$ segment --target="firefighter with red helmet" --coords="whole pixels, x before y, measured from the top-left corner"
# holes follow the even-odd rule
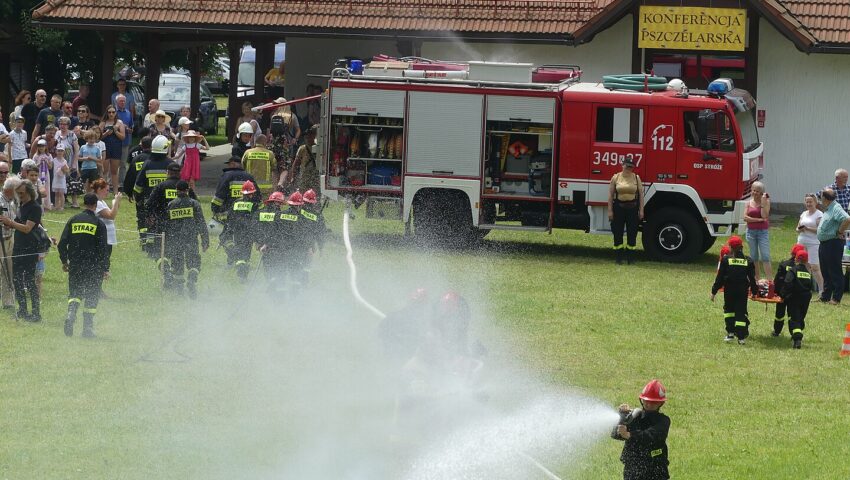
[[[722,288],[724,289],[724,316],[726,331],[725,342],[731,342],[737,336],[739,344],[744,345],[749,333],[748,327],[749,323],[747,307],[748,297],[748,290],[753,295],[757,295],[757,286],[755,276],[755,266],[753,260],[743,253],[743,243],[740,237],[732,236],[728,243],[732,253],[722,258],[711,292],[710,301],[714,301],[717,292]]]
[[[807,268],[808,253],[804,247],[797,251],[794,265],[788,268],[783,284],[781,295],[787,305],[789,318],[789,327],[792,337],[792,348],[800,349],[802,345],[803,333],[805,326],[805,320],[812,296],[813,284],[811,273]]]
[[[633,409],[627,404],[619,405],[620,422],[612,433],[612,438],[625,442],[620,459],[624,465],[623,480],[666,480],[670,478],[668,470],[668,449],[666,441],[671,423],[669,417],[659,411],[667,399],[666,390],[659,380],[654,379],[645,385],[639,397],[642,408]]]
[[[262,254],[262,261],[271,292],[285,289],[287,280],[298,282],[301,271],[297,268],[299,264],[299,244],[303,244],[303,235],[300,230],[298,209],[303,203],[301,194],[297,192],[293,193],[288,200],[281,192],[273,192],[268,199],[266,209],[258,213],[259,237],[259,250]],[[280,208],[285,204],[289,204],[289,208],[285,209]]]
[[[801,249],[805,250],[804,246],[800,244],[794,244],[791,249],[791,254],[790,258],[782,261],[778,264],[777,271],[774,280],[774,292],[780,294],[784,290],[784,286],[786,275],[791,268],[795,265],[797,252]],[[786,300],[782,297],[780,302],[776,303],[774,326],[772,336],[777,337],[781,334],[784,324],[787,307]]]
[[[227,254],[228,264],[233,266],[240,281],[246,282],[249,271],[249,265],[252,247],[257,237],[256,214],[260,207],[260,195],[256,186],[251,180],[246,180],[241,187],[242,197],[233,203],[227,217],[226,229],[220,236],[220,241]]]
[[[320,251],[324,245],[324,237],[326,229],[321,207],[318,203],[318,198],[316,193],[313,189],[309,189],[303,195],[303,199],[304,205],[299,212],[304,222],[304,230],[307,237],[307,242],[311,251]]]

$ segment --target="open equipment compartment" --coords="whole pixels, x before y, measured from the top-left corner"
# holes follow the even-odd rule
[[[486,197],[528,197],[551,198],[552,192],[552,181],[554,118],[555,98],[539,97],[532,98],[511,96],[489,95],[487,99],[486,150],[484,161],[484,184],[482,193]]]
[[[404,126],[405,92],[400,90],[384,90],[365,88],[338,88],[334,89],[331,101],[331,131],[329,136],[328,185],[333,188],[352,191],[365,190],[393,192],[401,192],[404,151]]]

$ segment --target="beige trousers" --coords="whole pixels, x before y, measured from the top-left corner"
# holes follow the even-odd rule
[[[5,249],[5,256],[9,258],[0,259],[1,264],[0,265],[0,298],[2,301],[3,305],[15,305],[14,289],[12,282],[12,257],[13,240],[14,236],[11,236],[7,239],[2,239]],[[0,251],[0,256],[3,256],[2,251]]]

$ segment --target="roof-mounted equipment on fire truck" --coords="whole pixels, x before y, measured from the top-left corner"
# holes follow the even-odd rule
[[[666,78],[645,74],[627,74],[625,75],[607,75],[603,76],[603,87],[613,90],[627,90],[644,92],[659,91],[663,91],[667,90],[668,84]]]
[[[711,96],[717,97],[719,98],[724,96],[730,92],[734,89],[734,85],[731,79],[727,78],[719,78],[709,83],[707,89],[707,93]]]

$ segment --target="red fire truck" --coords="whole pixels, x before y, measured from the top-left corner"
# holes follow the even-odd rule
[[[318,149],[325,196],[366,205],[367,216],[401,220],[417,236],[451,242],[468,242],[496,229],[549,232],[554,228],[571,228],[593,233],[610,233],[607,206],[609,182],[626,158],[632,158],[645,187],[645,218],[641,225],[644,250],[655,260],[688,261],[709,249],[717,237],[729,235],[741,226],[751,183],[760,177],[764,164],[753,113],[755,102],[748,92],[736,89],[709,96],[671,90],[654,92],[618,90],[572,78],[553,84],[534,83],[530,64],[469,63],[468,72],[461,77],[426,70],[408,76],[409,67],[385,64],[356,75],[345,69],[334,69],[324,98]]]

